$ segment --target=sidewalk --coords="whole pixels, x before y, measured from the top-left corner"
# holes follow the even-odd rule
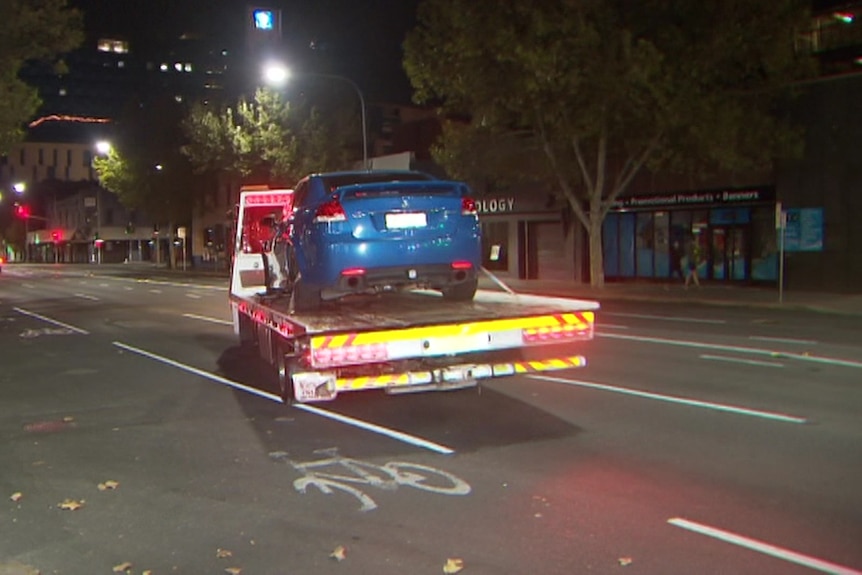
[[[587,285],[557,280],[518,280],[502,279],[504,283],[515,292],[562,296],[602,301],[619,300],[651,301],[667,303],[679,303],[694,302],[720,306],[753,307],[770,309],[805,310],[862,317],[862,294],[843,294],[784,290],[783,296],[779,302],[778,288],[770,288],[702,283],[700,287],[691,286],[686,290],[681,282],[667,283],[641,282],[606,283],[603,288],[595,289]],[[480,289],[496,289],[492,280],[486,276],[480,279]]]

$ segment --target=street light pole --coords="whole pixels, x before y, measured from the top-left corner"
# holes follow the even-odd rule
[[[339,80],[348,83],[358,96],[360,104],[362,131],[363,159],[362,164],[363,169],[369,169],[368,162],[366,108],[365,99],[361,90],[357,84],[352,80],[344,76],[331,74],[311,72],[303,72],[298,76],[317,77],[327,79]],[[267,83],[274,85],[283,85],[291,76],[291,71],[280,64],[274,63],[268,63],[264,69],[264,78]]]

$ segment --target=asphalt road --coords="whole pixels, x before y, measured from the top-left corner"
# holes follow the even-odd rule
[[[162,574],[435,574],[459,571],[465,575],[678,574],[862,574],[862,321],[835,316],[785,311],[613,302],[601,308],[596,340],[585,347],[590,367],[539,377],[511,377],[472,390],[393,396],[372,392],[341,396],[333,403],[289,407],[278,403],[274,374],[237,345],[230,325],[225,284],[216,278],[182,280],[51,266],[5,266],[0,279],[0,573],[87,575],[118,572]]]

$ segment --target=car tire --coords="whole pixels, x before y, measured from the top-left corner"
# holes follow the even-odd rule
[[[293,282],[291,300],[291,307],[294,312],[306,312],[315,311],[320,308],[321,300],[321,290],[308,285],[303,282],[301,275]]]
[[[475,279],[468,280],[455,284],[441,288],[441,291],[444,299],[452,301],[471,301],[474,297],[478,287],[478,279],[474,278]]]

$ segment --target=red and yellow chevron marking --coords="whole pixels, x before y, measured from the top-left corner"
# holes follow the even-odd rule
[[[335,385],[336,391],[352,391],[411,385],[430,384],[435,380],[432,371],[420,371],[376,376],[366,376],[351,378],[337,378]],[[582,356],[571,356],[560,358],[555,358],[539,361],[531,361],[497,364],[493,364],[493,377],[549,371],[582,367],[586,365],[586,359]]]
[[[454,324],[381,331],[362,332],[329,336],[316,336],[311,338],[311,349],[317,349],[364,345],[383,344],[392,342],[419,339],[458,337],[473,335],[477,333],[487,333],[514,330],[549,328],[557,328],[569,326],[579,331],[590,329],[595,320],[595,313],[591,311],[567,313],[483,321],[460,324]]]

